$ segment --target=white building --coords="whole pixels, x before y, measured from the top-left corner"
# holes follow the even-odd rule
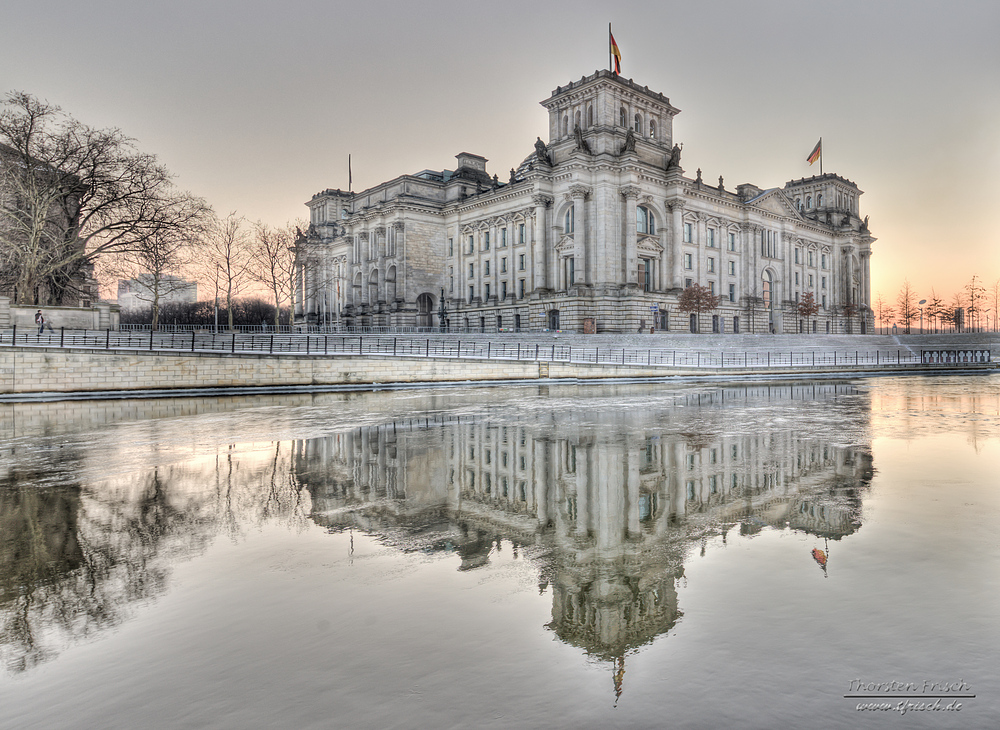
[[[118,304],[123,311],[143,309],[151,307],[154,299],[154,281],[152,275],[141,275],[134,279],[119,280],[118,287]],[[197,301],[197,282],[186,280],[180,277],[167,275],[160,278],[158,289],[158,297],[159,305],[193,303]]]
[[[721,178],[715,186],[685,174],[671,124],[678,111],[665,96],[605,70],[556,89],[542,104],[549,112],[548,142],[535,141],[535,150],[502,182],[488,171],[485,157],[460,153],[456,169],[407,174],[363,191],[324,190],[309,201],[311,224],[308,235],[299,240],[295,321],[353,326],[441,326],[443,320],[451,329],[549,329],[633,332],[653,327],[659,330],[741,332],[867,332],[872,325],[869,266],[873,238],[859,212],[860,188],[836,173],[805,178],[767,189],[746,183],[727,191]],[[714,311],[694,315],[678,310],[678,296],[694,283],[708,288],[722,299]],[[798,302],[809,291],[821,308],[814,317],[801,317]]]

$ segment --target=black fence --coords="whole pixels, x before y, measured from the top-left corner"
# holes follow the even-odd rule
[[[264,334],[238,332],[218,333],[200,331],[166,332],[103,330],[48,330],[39,334],[33,327],[27,330],[15,328],[0,332],[0,346],[85,348],[126,351],[181,351],[207,353],[291,354],[317,356],[373,356],[518,360],[676,368],[726,369],[863,367],[898,368],[926,365],[951,366],[983,365],[991,363],[990,350],[964,348],[915,351],[879,349],[773,350],[760,349],[748,351],[619,347],[584,347],[565,344],[471,340],[464,340],[460,337],[432,337],[272,333]]]

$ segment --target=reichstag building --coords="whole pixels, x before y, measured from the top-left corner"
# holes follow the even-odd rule
[[[747,183],[728,190],[721,177],[716,185],[685,173],[671,124],[679,110],[663,95],[604,70],[557,88],[542,104],[549,112],[548,140],[536,139],[532,153],[503,180],[488,171],[485,157],[461,152],[454,170],[429,170],[406,174],[363,191],[323,190],[309,200],[310,227],[297,241],[295,322],[356,327],[447,327],[453,330],[560,330],[586,332],[688,331],[707,332],[868,332],[873,324],[870,303],[870,258],[873,239],[859,211],[860,190],[855,183],[831,173],[790,181],[782,187],[763,188]],[[697,283],[722,299],[714,309],[695,314],[678,309],[681,291]],[[809,291],[819,307],[815,315],[802,317],[799,301]]]

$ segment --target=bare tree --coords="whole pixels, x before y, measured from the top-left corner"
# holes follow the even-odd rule
[[[808,332],[810,319],[818,313],[820,307],[816,301],[813,292],[804,292],[796,304],[796,310],[798,315],[806,320],[806,328]]]
[[[276,328],[280,323],[280,312],[284,302],[289,302],[294,294],[295,260],[295,244],[299,227],[293,224],[288,224],[282,228],[273,228],[259,221],[254,225],[254,239],[248,275],[250,279],[265,286],[272,296],[275,309],[274,324]]]
[[[969,326],[975,329],[980,325],[981,310],[986,296],[986,289],[979,283],[979,279],[977,275],[973,275],[972,279],[968,282],[964,288],[966,292],[966,300],[968,307]]]
[[[205,277],[213,282],[217,299],[220,291],[224,294],[229,329],[233,329],[233,300],[245,287],[249,282],[248,273],[252,258],[252,252],[244,218],[233,212],[222,219],[216,219],[201,238],[200,249]]]
[[[947,310],[941,299],[932,288],[931,292],[924,310],[929,322],[934,322],[934,331],[936,332],[939,328],[942,317],[947,314]]]
[[[897,314],[898,320],[904,327],[904,332],[909,335],[912,322],[919,317],[919,309],[917,303],[917,296],[906,278],[897,296]]]
[[[683,312],[696,313],[699,315],[714,310],[722,300],[722,296],[717,296],[712,293],[709,287],[694,284],[682,291],[678,299],[678,309]]]
[[[992,300],[994,317],[993,331],[997,331],[1000,317],[1000,279],[997,279],[992,286],[990,290],[992,296]]]
[[[889,303],[885,302],[880,292],[879,294],[878,292],[876,300],[876,311],[880,326],[884,326],[886,322],[891,322],[895,313],[894,309]]]
[[[0,285],[13,292],[16,302],[35,304],[61,301],[65,294],[90,279],[95,259],[105,253],[132,249],[156,234],[186,229],[204,213],[205,205],[201,200],[176,189],[166,168],[152,155],[137,151],[133,140],[117,129],[93,129],[72,118],[59,108],[21,91],[8,94],[0,112]]]

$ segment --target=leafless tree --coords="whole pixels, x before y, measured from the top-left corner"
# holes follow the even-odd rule
[[[248,273],[252,259],[252,250],[245,219],[233,212],[224,218],[215,220],[206,230],[200,241],[201,266],[203,267],[203,277],[213,282],[217,299],[219,292],[223,293],[228,316],[228,328],[233,329],[233,299],[246,287],[250,280]]]
[[[199,199],[176,189],[166,168],[152,155],[137,151],[133,140],[117,129],[94,129],[72,118],[57,107],[21,91],[7,94],[0,113],[0,286],[13,292],[17,303],[36,304],[61,301],[65,293],[90,277],[94,261],[108,252],[130,250],[156,235],[188,228],[204,214],[205,204]]]
[[[994,318],[993,331],[997,331],[1000,317],[1000,278],[991,287],[990,291],[992,298],[993,310]]]
[[[924,311],[927,317],[929,323],[934,322],[933,327],[935,332],[939,329],[941,320],[947,313],[947,309],[944,305],[941,299],[932,288],[930,296],[928,298]]]
[[[879,294],[878,292],[876,300],[876,310],[880,326],[884,326],[886,322],[891,322],[895,313],[894,309],[889,303],[885,302],[880,292]]]
[[[810,319],[818,313],[820,307],[816,301],[813,292],[805,292],[800,298],[796,305],[797,314],[806,320],[806,326],[807,332]]]
[[[257,222],[254,227],[254,238],[248,275],[251,280],[265,286],[271,294],[275,308],[274,319],[275,328],[279,325],[280,312],[285,302],[290,302],[294,292],[295,260],[295,244],[299,227],[293,224],[288,224],[281,228],[273,228],[262,222]]]
[[[966,293],[966,300],[968,308],[969,326],[975,329],[980,325],[981,311],[984,302],[986,298],[986,289],[980,284],[978,275],[973,275],[972,279],[968,282],[964,288]]]
[[[683,312],[694,313],[699,315],[716,309],[722,300],[722,296],[717,296],[712,293],[709,287],[694,284],[682,291],[678,299],[678,309]]]
[[[911,323],[919,317],[919,309],[917,303],[917,296],[908,281],[904,278],[904,282],[897,296],[897,313],[898,321],[903,325],[905,334],[910,334]]]

